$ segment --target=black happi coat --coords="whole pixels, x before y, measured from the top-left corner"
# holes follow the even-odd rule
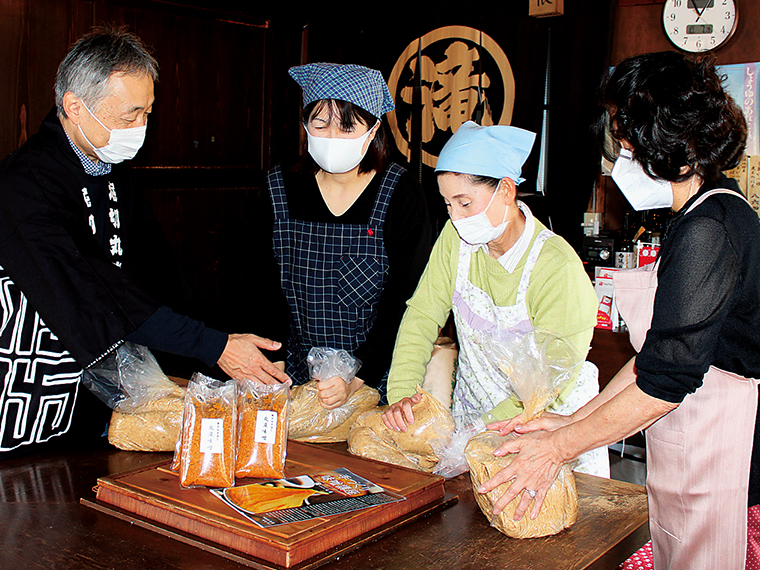
[[[0,365],[2,392],[0,396],[0,453],[30,443],[40,443],[68,431],[77,395],[82,368],[92,364],[137,328],[162,305],[168,305],[188,292],[160,227],[144,197],[136,190],[127,165],[114,165],[110,174],[96,177],[86,174],[54,111],[46,117],[39,132],[0,163]],[[107,200],[108,184],[112,183],[118,197],[122,259],[122,268],[116,267],[107,251],[109,236]],[[92,199],[92,210],[88,210],[83,197],[83,187]],[[87,219],[92,213],[97,221],[95,235]]]

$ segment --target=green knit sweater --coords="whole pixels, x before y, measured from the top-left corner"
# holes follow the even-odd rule
[[[414,394],[417,384],[421,385],[434,343],[451,310],[459,259],[460,238],[449,220],[432,249],[430,260],[414,294],[409,301],[396,340],[388,382],[388,402],[392,403]],[[577,254],[561,236],[554,236],[545,242],[530,277],[526,303],[534,328],[551,331],[570,340],[578,350],[581,361],[585,359],[590,345],[596,320],[598,301],[592,285]],[[515,305],[518,286],[530,249],[539,233],[547,228],[535,219],[535,229],[529,247],[511,274],[494,258],[481,248],[472,255],[469,273],[470,282],[488,294],[497,306]],[[515,401],[507,400],[490,413],[489,419],[507,419],[521,412],[521,405]],[[575,378],[563,391],[554,407],[558,406],[575,386]]]

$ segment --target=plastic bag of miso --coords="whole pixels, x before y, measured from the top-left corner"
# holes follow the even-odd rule
[[[179,458],[180,485],[185,488],[200,486],[217,487],[229,487],[234,485],[237,432],[237,398],[235,382],[224,382],[210,378],[199,373],[195,373],[189,382],[186,393],[183,415],[183,423],[178,444]]]
[[[267,385],[251,380],[236,380],[238,400],[238,448],[235,472],[236,477],[283,478],[287,447],[290,390],[288,384]]]

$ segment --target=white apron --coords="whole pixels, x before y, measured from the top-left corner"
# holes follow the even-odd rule
[[[757,380],[745,378],[711,366],[703,379],[703,385],[687,396],[677,408],[646,429],[648,501],[655,570],[742,570],[746,567],[748,484],[758,397]],[[651,325],[659,262],[638,269],[616,272],[613,277],[619,311],[629,328],[631,344],[639,352]],[[687,213],[712,194],[727,193],[743,198],[734,192],[717,189],[705,193],[689,209]]]
[[[497,326],[502,330],[512,328],[527,332],[533,329],[526,302],[530,276],[542,249],[544,242],[555,234],[549,230],[543,230],[537,237],[528,253],[519,284],[515,304],[511,306],[497,306],[486,292],[472,284],[469,279],[471,255],[481,246],[471,246],[460,240],[459,259],[455,288],[453,296],[453,311],[459,344],[459,358],[452,404],[452,411],[458,430],[468,426],[512,395],[505,387],[497,366],[475,340],[478,332],[488,331]],[[573,413],[598,394],[598,370],[591,362],[584,362],[577,379],[576,386],[563,404],[556,408],[549,408],[554,412],[567,415]],[[603,447],[581,454],[573,470],[609,478],[609,461],[607,449]]]

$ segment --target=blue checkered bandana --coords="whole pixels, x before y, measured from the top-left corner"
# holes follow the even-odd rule
[[[522,167],[530,153],[536,137],[535,133],[515,127],[500,125],[482,127],[471,121],[467,121],[459,128],[444,146],[439,155],[435,168],[436,172],[450,172],[484,176],[499,179],[507,177],[519,184],[525,180],[520,177]]]
[[[362,108],[379,119],[386,113],[394,109],[394,103],[386,83],[379,71],[353,64],[343,65],[328,63],[313,63],[295,67],[289,69],[289,74],[301,87],[303,91],[303,103],[304,107],[315,101],[327,99],[337,99],[352,103]]]

